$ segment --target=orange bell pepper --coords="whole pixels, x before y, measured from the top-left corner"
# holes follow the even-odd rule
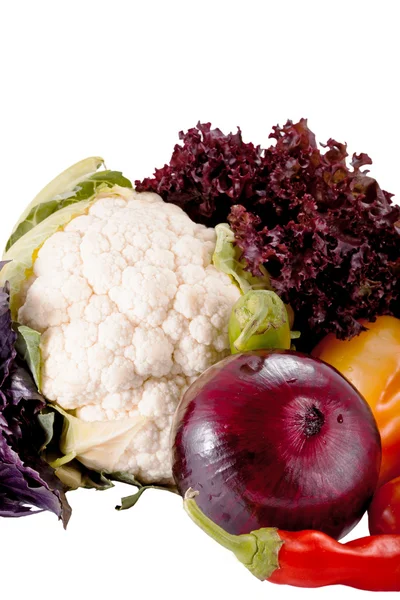
[[[390,316],[381,316],[373,323],[361,321],[367,329],[358,336],[346,341],[338,340],[332,333],[325,337],[313,350],[312,355],[319,358],[332,365],[348,379],[359,391],[364,397],[372,409],[381,435],[382,445],[382,464],[380,476],[380,485],[400,475],[400,320]]]

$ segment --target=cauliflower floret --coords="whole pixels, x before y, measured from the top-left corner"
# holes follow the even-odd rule
[[[122,196],[100,197],[86,214],[75,218],[64,229],[51,236],[40,248],[24,302],[19,311],[19,322],[41,331],[42,371],[42,388],[46,397],[85,422],[109,422],[128,423],[127,419],[140,420],[132,435],[123,432],[120,451],[96,452],[96,468],[107,471],[127,471],[144,482],[172,482],[169,436],[174,411],[185,390],[204,370],[228,354],[228,318],[240,293],[228,276],[216,270],[211,262],[216,240],[215,231],[194,223],[179,207],[164,202],[155,194],[125,190]]]

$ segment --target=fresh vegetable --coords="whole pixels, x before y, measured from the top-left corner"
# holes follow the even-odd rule
[[[218,129],[211,129],[210,124],[202,124],[178,135],[184,144],[175,146],[169,165],[155,171],[154,177],[135,182],[137,191],[156,191],[167,201],[178,205],[195,221],[209,226],[228,221],[246,268],[254,275],[260,275],[260,270],[268,270],[272,287],[286,304],[291,304],[296,316],[295,327],[303,333],[297,347],[310,350],[321,337],[333,331],[339,338],[350,338],[362,331],[361,318],[371,320],[382,313],[400,317],[400,259],[398,250],[400,239],[400,207],[391,204],[391,194],[384,192],[363,167],[372,161],[366,154],[353,155],[350,166],[346,163],[347,153],[346,145],[330,139],[321,151],[305,120],[296,123],[289,121],[282,127],[274,127],[271,136],[276,143],[266,149],[243,142],[240,129],[236,134],[225,135]]]
[[[40,446],[43,441],[43,434],[38,417],[39,412],[45,405],[44,398],[38,393],[35,383],[23,362],[17,355],[16,347],[17,333],[13,330],[9,306],[9,289],[7,283],[0,290],[0,517],[18,517],[33,514],[47,509],[56,514],[66,526],[70,516],[70,508],[66,499],[63,486],[53,471],[39,455]]]
[[[341,584],[364,590],[375,591],[400,591],[400,535],[382,535],[366,537],[342,544],[320,531],[309,530],[296,532],[285,531],[275,528],[264,528],[239,535],[232,535],[214,523],[200,510],[195,500],[197,491],[188,490],[184,500],[184,508],[195,523],[216,541],[234,553],[239,560],[259,579],[281,584],[311,588]],[[201,494],[196,497],[200,499]]]
[[[93,173],[102,161],[95,158],[76,164],[58,178],[36,198],[20,219],[7,245],[6,260],[13,260],[5,267],[3,277],[11,280],[13,316],[40,334],[40,384],[44,396],[59,409],[64,421],[59,437],[59,453],[48,458],[62,478],[72,479],[67,466],[76,461],[104,475],[117,473],[119,478],[135,478],[144,483],[173,484],[169,439],[172,416],[180,397],[196,376],[229,353],[228,322],[231,310],[241,292],[229,276],[211,264],[216,242],[215,230],[193,223],[179,207],[164,203],[156,194],[139,194],[131,189],[130,182],[117,172],[105,171]],[[73,469],[72,480],[79,481],[79,477]],[[53,430],[49,433],[54,447],[55,437]]]
[[[108,171],[95,172],[104,163],[101,158],[96,157],[86,159],[74,165],[62,173],[51,182],[39,193],[22,214],[14,227],[13,233],[6,244],[6,250],[3,257],[6,264],[1,275],[1,281],[9,280],[11,287],[11,309],[13,318],[17,317],[17,311],[25,296],[27,280],[33,275],[33,266],[40,248],[47,239],[64,227],[75,217],[86,214],[92,203],[99,199],[117,194],[125,188],[130,188],[131,184],[120,172]],[[72,263],[68,269],[74,269]],[[63,262],[68,262],[66,257]]]
[[[269,276],[262,266],[260,276],[253,276],[246,268],[246,262],[240,257],[241,252],[234,242],[234,235],[228,224],[222,223],[215,227],[217,238],[213,258],[213,264],[219,271],[228,274],[243,294],[237,301],[232,310],[229,323],[229,336],[231,352],[235,353],[253,349],[272,348],[290,349],[291,344],[291,335],[290,328],[293,323],[289,317],[290,308],[285,306],[278,296],[271,289]]]
[[[339,341],[332,335],[326,336],[314,350],[312,354],[332,365],[337,369],[355,386],[368,402],[373,412],[378,425],[382,441],[382,463],[380,477],[381,484],[395,477],[400,475],[400,320],[387,316],[379,316],[373,324],[362,320],[361,325],[365,330],[358,336],[348,341]]]
[[[183,496],[189,487],[199,490],[199,505],[206,515],[230,533],[242,534],[267,525],[290,530],[316,529],[338,538],[349,532],[363,515],[376,488],[381,458],[380,438],[371,410],[359,393],[332,367],[308,356],[288,351],[257,351],[231,356],[211,367],[193,383],[178,406],[172,429],[173,451],[173,473],[178,489]]]
[[[291,349],[291,335],[287,311],[284,304],[274,292],[267,290],[256,290],[248,292],[237,300],[232,310],[229,322],[229,333],[230,345],[232,354],[249,350],[272,348]]]
[[[213,265],[220,271],[225,273],[231,277],[233,281],[239,288],[243,294],[253,290],[271,290],[270,277],[264,268],[260,265],[260,271],[257,276],[253,276],[247,269],[247,264],[241,256],[241,251],[235,243],[235,235],[227,223],[221,223],[216,226],[215,230],[217,238],[213,256]]]
[[[17,335],[15,347],[18,353],[26,363],[34,379],[34,380],[39,392],[41,387],[41,370],[40,333],[24,325],[17,325],[16,329]]]
[[[374,535],[381,534],[400,534],[400,476],[383,485],[378,489],[368,510],[369,522],[369,527],[370,533]]]

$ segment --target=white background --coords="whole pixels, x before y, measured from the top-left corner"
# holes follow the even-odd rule
[[[169,159],[178,131],[195,125],[198,120],[211,122],[226,132],[240,125],[245,139],[266,145],[272,125],[304,116],[323,143],[330,137],[348,142],[350,151],[367,151],[374,160],[372,172],[386,189],[399,195],[399,25],[395,14],[396,2],[251,1],[189,1],[36,1],[0,2],[0,89],[1,243],[5,242],[8,232],[22,209],[49,180],[71,164],[89,155],[104,156],[108,168],[122,171],[132,180],[146,176]],[[131,492],[124,485],[107,492],[79,491],[70,496],[74,514],[66,533],[53,515],[45,514],[18,520],[0,518],[0,596],[7,599],[128,598],[252,599],[277,598],[284,594],[293,598],[336,598],[338,593],[353,598],[370,594],[345,588],[299,590],[258,582],[230,555],[195,528],[183,512],[180,497],[164,492],[148,491],[134,509],[124,513],[113,511],[121,495]],[[368,533],[365,522],[355,532]]]

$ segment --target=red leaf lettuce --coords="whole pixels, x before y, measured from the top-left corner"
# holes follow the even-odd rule
[[[299,347],[309,349],[326,333],[333,332],[340,338],[349,338],[361,332],[360,317],[372,320],[382,313],[400,317],[400,207],[392,205],[391,194],[384,191],[363,167],[372,161],[366,154],[354,155],[348,165],[346,145],[331,139],[320,148],[303,118],[295,124],[289,120],[283,127],[274,127],[271,136],[276,142],[266,149],[243,142],[240,129],[236,134],[225,135],[218,129],[212,130],[210,124],[200,124],[179,136],[184,144],[175,146],[169,165],[155,171],[154,177],[135,182],[137,191],[156,191],[167,201],[181,206],[194,221],[213,226],[220,222],[228,221],[235,235],[235,240],[251,272],[258,275],[262,264],[270,274],[273,287],[280,297],[294,309],[296,318],[294,327],[303,331]]]

